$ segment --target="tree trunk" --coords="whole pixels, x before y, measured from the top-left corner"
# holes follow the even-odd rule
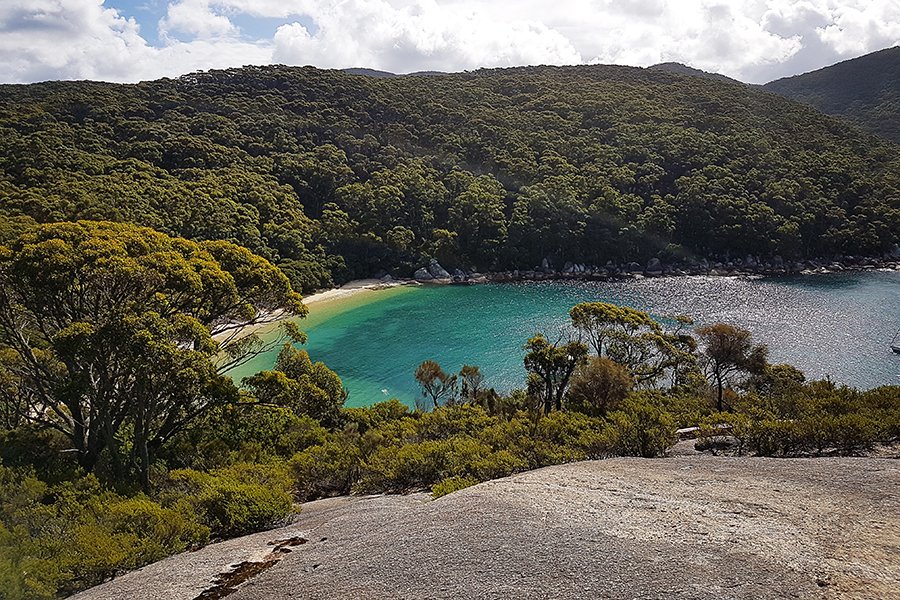
[[[723,410],[723,383],[721,375],[716,375],[717,385],[717,410],[722,413]]]
[[[149,454],[146,439],[142,436],[141,440],[138,447],[139,469],[140,481],[142,490],[146,493],[150,494],[149,465]]]
[[[140,483],[142,490],[146,493],[150,493],[149,470],[148,433],[146,404],[143,400],[139,400],[137,409],[136,420],[134,427],[134,447],[133,451],[136,455],[138,464],[139,476]]]

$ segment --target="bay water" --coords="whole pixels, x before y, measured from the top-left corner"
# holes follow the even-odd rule
[[[612,282],[530,282],[456,286],[436,285],[406,286],[374,291],[310,306],[310,315],[299,323],[310,337],[306,347],[314,361],[323,361],[340,375],[349,392],[347,406],[363,406],[395,397],[412,406],[419,392],[413,376],[416,367],[425,359],[437,360],[447,372],[457,371],[465,364],[480,365],[488,386],[504,392],[524,385],[523,343],[539,331],[553,338],[567,327],[569,308],[581,301],[605,301],[644,310],[659,318],[674,315],[689,315],[698,325],[724,321],[751,330],[756,341],[769,345],[771,362],[786,362],[801,368],[809,378],[830,378],[835,382],[864,388],[900,384],[900,356],[892,352],[889,344],[900,326],[900,272],[871,271],[772,278],[710,277],[655,278]],[[278,350],[261,355],[231,374],[236,379],[273,366]]]

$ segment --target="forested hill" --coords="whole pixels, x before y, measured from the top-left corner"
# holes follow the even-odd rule
[[[718,73],[709,72],[694,68],[684,64],[675,62],[667,62],[653,65],[647,68],[653,70],[657,70],[686,75],[689,75],[733,83],[740,83],[739,81]]]
[[[897,147],[790,100],[740,84],[627,67],[581,66],[489,70],[432,77],[377,78],[312,68],[256,67],[212,72],[131,85],[73,82],[0,87],[0,205],[4,214],[0,242],[31,222],[84,218],[129,220],[187,238],[227,238],[281,264],[298,288],[309,289],[384,269],[407,276],[430,255],[450,267],[531,268],[545,259],[596,264],[677,257],[875,255],[890,249],[900,236],[900,154]]]
[[[896,142],[900,142],[900,46],[873,53],[812,72],[771,82],[764,88],[792,99],[808,103],[825,113],[838,116],[856,124],[866,130]]]

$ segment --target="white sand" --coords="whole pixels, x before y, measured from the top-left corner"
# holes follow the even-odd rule
[[[343,298],[368,291],[384,289],[390,288],[411,283],[404,281],[399,281],[386,283],[376,279],[362,279],[349,282],[340,287],[304,296],[303,303],[308,305],[320,302]]]
[[[340,287],[304,296],[302,301],[306,305],[321,303],[344,298],[362,293],[410,284],[416,282],[400,281],[386,283],[376,279],[362,279],[349,282]],[[231,343],[248,335],[270,330],[277,326],[285,317],[284,311],[278,310],[260,316],[257,322],[237,330],[231,330],[214,334],[212,338],[221,343]]]

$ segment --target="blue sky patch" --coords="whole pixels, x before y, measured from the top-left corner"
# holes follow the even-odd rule
[[[104,7],[116,9],[121,16],[134,19],[140,26],[140,34],[149,44],[157,47],[164,44],[159,35],[158,29],[159,21],[165,17],[170,0],[106,0]],[[273,38],[277,28],[283,24],[297,22],[302,24],[313,36],[318,29],[314,21],[310,17],[300,15],[284,18],[252,16],[246,13],[229,11],[223,13],[240,31],[241,38],[250,41]],[[188,41],[184,35],[172,35],[182,41]]]

